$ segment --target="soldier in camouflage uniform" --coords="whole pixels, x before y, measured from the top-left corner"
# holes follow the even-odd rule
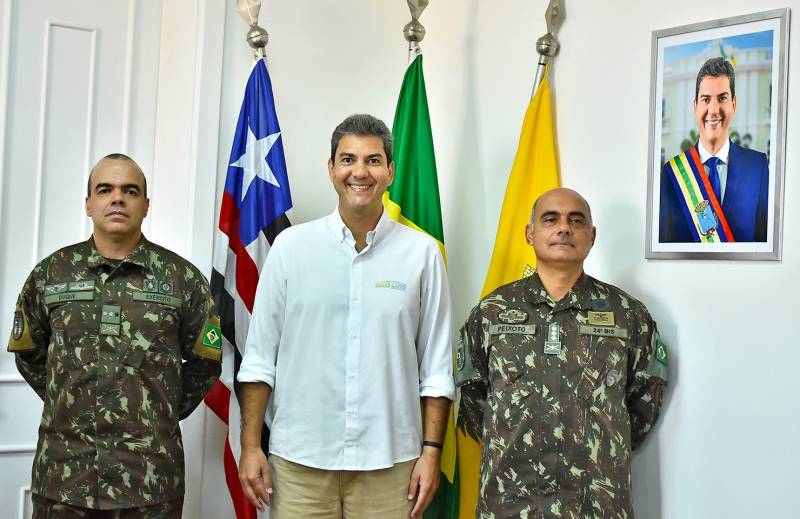
[[[179,421],[190,414],[219,375],[221,353],[219,324],[206,280],[198,269],[179,256],[144,239],[140,225],[148,210],[146,183],[140,168],[127,156],[115,154],[100,160],[91,173],[85,209],[95,225],[90,240],[69,246],[50,255],[34,268],[19,295],[8,350],[15,353],[18,370],[44,402],[32,477],[33,517],[160,517],[180,517],[184,491],[184,459]]]
[[[639,447],[659,415],[663,390],[667,380],[667,351],[645,306],[621,290],[584,274],[582,264],[596,238],[588,204],[580,195],[566,188],[547,192],[536,202],[526,235],[537,256],[536,273],[494,290],[476,306],[463,327],[457,352],[456,381],[461,390],[459,422],[472,437],[483,440],[477,516],[482,519],[529,518],[568,518],[572,519],[633,518],[630,473],[631,453]]]

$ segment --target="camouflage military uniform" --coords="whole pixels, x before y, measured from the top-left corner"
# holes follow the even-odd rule
[[[570,292],[559,303],[551,300],[537,274],[496,289],[476,306],[462,329],[457,356],[456,380],[462,391],[459,422],[472,437],[483,438],[479,498],[477,517],[484,519],[523,518],[633,518],[630,489],[630,454],[639,446],[659,415],[663,389],[667,379],[667,351],[645,306],[617,288],[582,274]]]
[[[175,254],[143,239],[124,260],[108,260],[99,255],[92,239],[59,250],[39,263],[29,276],[18,298],[9,350],[15,353],[18,370],[44,402],[31,486],[32,493],[66,504],[95,509],[141,508],[184,496],[184,462],[179,420],[188,416],[220,374],[220,328],[205,278],[195,267]]]

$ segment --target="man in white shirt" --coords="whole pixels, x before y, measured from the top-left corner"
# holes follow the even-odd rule
[[[383,209],[382,196],[394,177],[391,133],[383,122],[367,114],[350,116],[333,131],[328,172],[340,200],[332,215],[284,230],[272,245],[258,286],[245,353],[237,379],[243,383],[241,481],[248,499],[261,510],[270,505],[272,518],[421,517],[439,485],[441,446],[455,389],[452,377],[451,306],[445,268],[437,245],[430,237],[392,221]],[[265,411],[270,429],[269,461],[259,446]]]

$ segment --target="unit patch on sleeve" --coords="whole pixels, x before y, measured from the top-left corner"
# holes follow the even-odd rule
[[[8,351],[13,352],[28,351],[34,349],[34,344],[30,334],[30,329],[23,311],[17,309],[14,314],[11,337],[9,342]]]

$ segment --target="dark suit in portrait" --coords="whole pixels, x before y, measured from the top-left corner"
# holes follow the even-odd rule
[[[765,242],[767,234],[769,177],[767,156],[763,153],[742,147],[730,141],[730,149],[728,158],[726,187],[723,196],[722,209],[736,242]],[[685,216],[680,195],[676,190],[668,163],[662,169],[660,191],[659,243],[680,243],[697,241],[689,225],[693,225]]]

